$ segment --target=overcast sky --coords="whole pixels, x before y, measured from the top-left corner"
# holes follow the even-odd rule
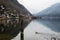
[[[37,13],[43,10],[52,5],[56,3],[59,3],[60,1],[60,0],[18,0],[18,2],[25,6],[31,13]]]

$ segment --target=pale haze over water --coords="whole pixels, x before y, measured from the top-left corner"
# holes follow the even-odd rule
[[[38,23],[38,22],[34,20],[32,21],[31,22],[25,29],[24,32],[24,40],[50,40],[51,37],[50,36],[51,32],[53,34],[60,34],[56,32],[55,32],[41,24],[42,23]],[[21,4],[25,6],[32,14],[37,13],[41,11],[54,4],[59,2],[60,4],[60,0],[25,0],[21,1],[23,0],[18,0]],[[20,34],[18,34],[18,36],[12,40],[20,40],[20,36],[19,38]],[[42,34],[35,34],[35,32],[44,33]],[[43,34],[46,33],[48,34]],[[57,37],[59,37],[58,35]]]
[[[40,24],[36,21],[32,21],[27,27],[24,31],[24,40],[41,40],[39,39],[44,40],[48,40],[49,39],[50,40],[51,36],[51,34],[56,34],[57,36],[58,37],[59,37],[58,33],[53,31],[50,29],[46,27],[40,23]],[[20,40],[19,36],[21,34],[18,34],[18,36],[13,40],[18,40],[16,39]],[[36,34],[35,32],[44,33],[42,34]],[[45,33],[47,34],[44,34]]]

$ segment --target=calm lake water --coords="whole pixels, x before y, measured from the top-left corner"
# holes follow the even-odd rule
[[[58,39],[60,38],[60,32],[59,32],[59,28],[58,27],[57,28],[54,28],[54,26],[51,24],[51,20],[50,21],[46,21],[46,20],[44,21],[41,20],[41,22],[39,21],[34,20],[30,22],[30,24],[25,28],[25,30],[24,30],[24,40],[51,40],[51,37],[56,37]],[[18,34],[16,38],[13,39],[13,40],[20,40],[20,34]],[[46,24],[48,24],[47,27]],[[36,32],[39,32],[36,34]],[[51,25],[49,25],[50,23]],[[50,26],[52,26],[51,28]],[[55,30],[55,29],[57,29]],[[58,22],[58,21],[57,22]],[[54,22],[53,22],[54,23]],[[48,23],[49,23],[49,24]],[[57,28],[58,28],[58,29]]]

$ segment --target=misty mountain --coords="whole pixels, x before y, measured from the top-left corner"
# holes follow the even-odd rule
[[[35,15],[40,16],[60,16],[60,3],[57,3],[43,10],[37,14]]]
[[[49,7],[46,9],[42,11],[35,15],[38,16],[43,16],[44,18],[36,20],[38,21],[38,22],[42,24],[46,27],[47,27],[53,31],[58,32],[60,32],[60,3],[57,3],[55,4],[50,7]],[[57,18],[49,18],[51,17],[59,17]]]

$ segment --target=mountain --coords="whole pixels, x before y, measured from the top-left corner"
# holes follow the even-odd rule
[[[40,16],[54,16],[52,15],[56,16],[60,16],[60,3],[57,3],[45,9],[37,14],[35,15]]]
[[[43,18],[42,19],[38,19],[37,21],[42,24],[46,27],[47,27],[53,31],[58,32],[60,32],[60,3],[57,3],[55,4],[50,7],[49,7],[46,9],[42,11],[35,15],[38,16],[43,16]]]

